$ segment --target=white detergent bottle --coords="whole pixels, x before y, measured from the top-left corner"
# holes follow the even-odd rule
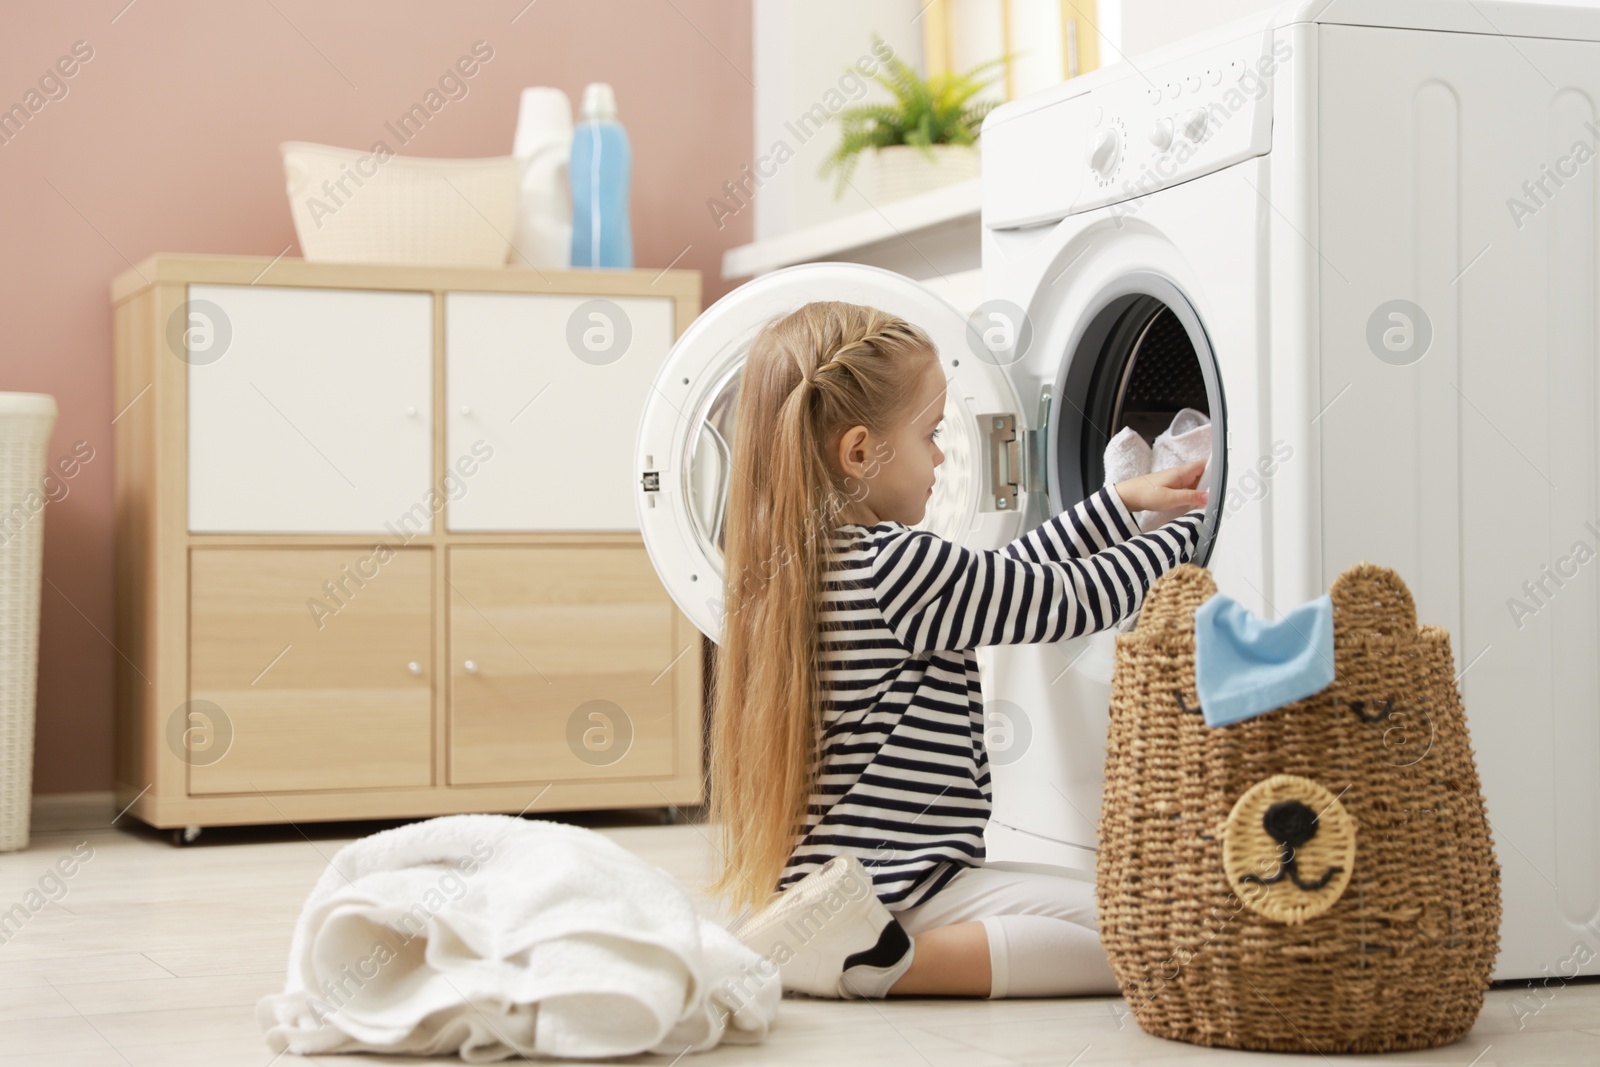
[[[573,132],[572,110],[569,97],[558,87],[530,87],[523,89],[512,154],[522,163],[517,222],[508,261],[513,264],[566,269],[571,264],[572,219],[568,172]]]

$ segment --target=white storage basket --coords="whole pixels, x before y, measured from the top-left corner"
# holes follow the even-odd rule
[[[26,849],[29,838],[44,513],[45,450],[57,416],[57,404],[50,394],[0,393],[0,852]]]
[[[503,265],[507,260],[516,223],[521,169],[515,156],[474,159],[431,159],[379,154],[303,142],[281,143],[291,212],[303,257],[309,261],[479,265]]]
[[[931,161],[919,147],[907,145],[894,145],[874,150],[870,155],[874,202],[879,204],[912,196],[978,177],[980,172],[979,149],[974,146],[939,144],[930,146],[934,157]]]

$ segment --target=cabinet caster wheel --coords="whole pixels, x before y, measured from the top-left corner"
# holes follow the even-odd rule
[[[196,841],[201,834],[202,830],[200,826],[192,825],[174,829],[170,831],[171,840],[174,845],[180,847],[185,847]]]

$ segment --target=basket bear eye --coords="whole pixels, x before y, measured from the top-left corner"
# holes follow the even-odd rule
[[[1432,748],[1435,738],[1435,729],[1431,714],[1425,702],[1410,702],[1400,706],[1395,699],[1366,701],[1335,699],[1333,704],[1345,706],[1365,724],[1384,724],[1384,729],[1380,733],[1386,763],[1398,767],[1411,766],[1425,757]]]
[[[1351,709],[1360,720],[1367,723],[1374,723],[1383,721],[1389,718],[1394,711],[1395,701],[1391,698],[1383,701],[1335,701],[1344,704]]]

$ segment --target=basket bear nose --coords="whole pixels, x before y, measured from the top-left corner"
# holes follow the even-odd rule
[[[1318,815],[1306,804],[1298,800],[1283,800],[1271,804],[1263,816],[1263,827],[1272,839],[1296,850],[1316,835]]]

